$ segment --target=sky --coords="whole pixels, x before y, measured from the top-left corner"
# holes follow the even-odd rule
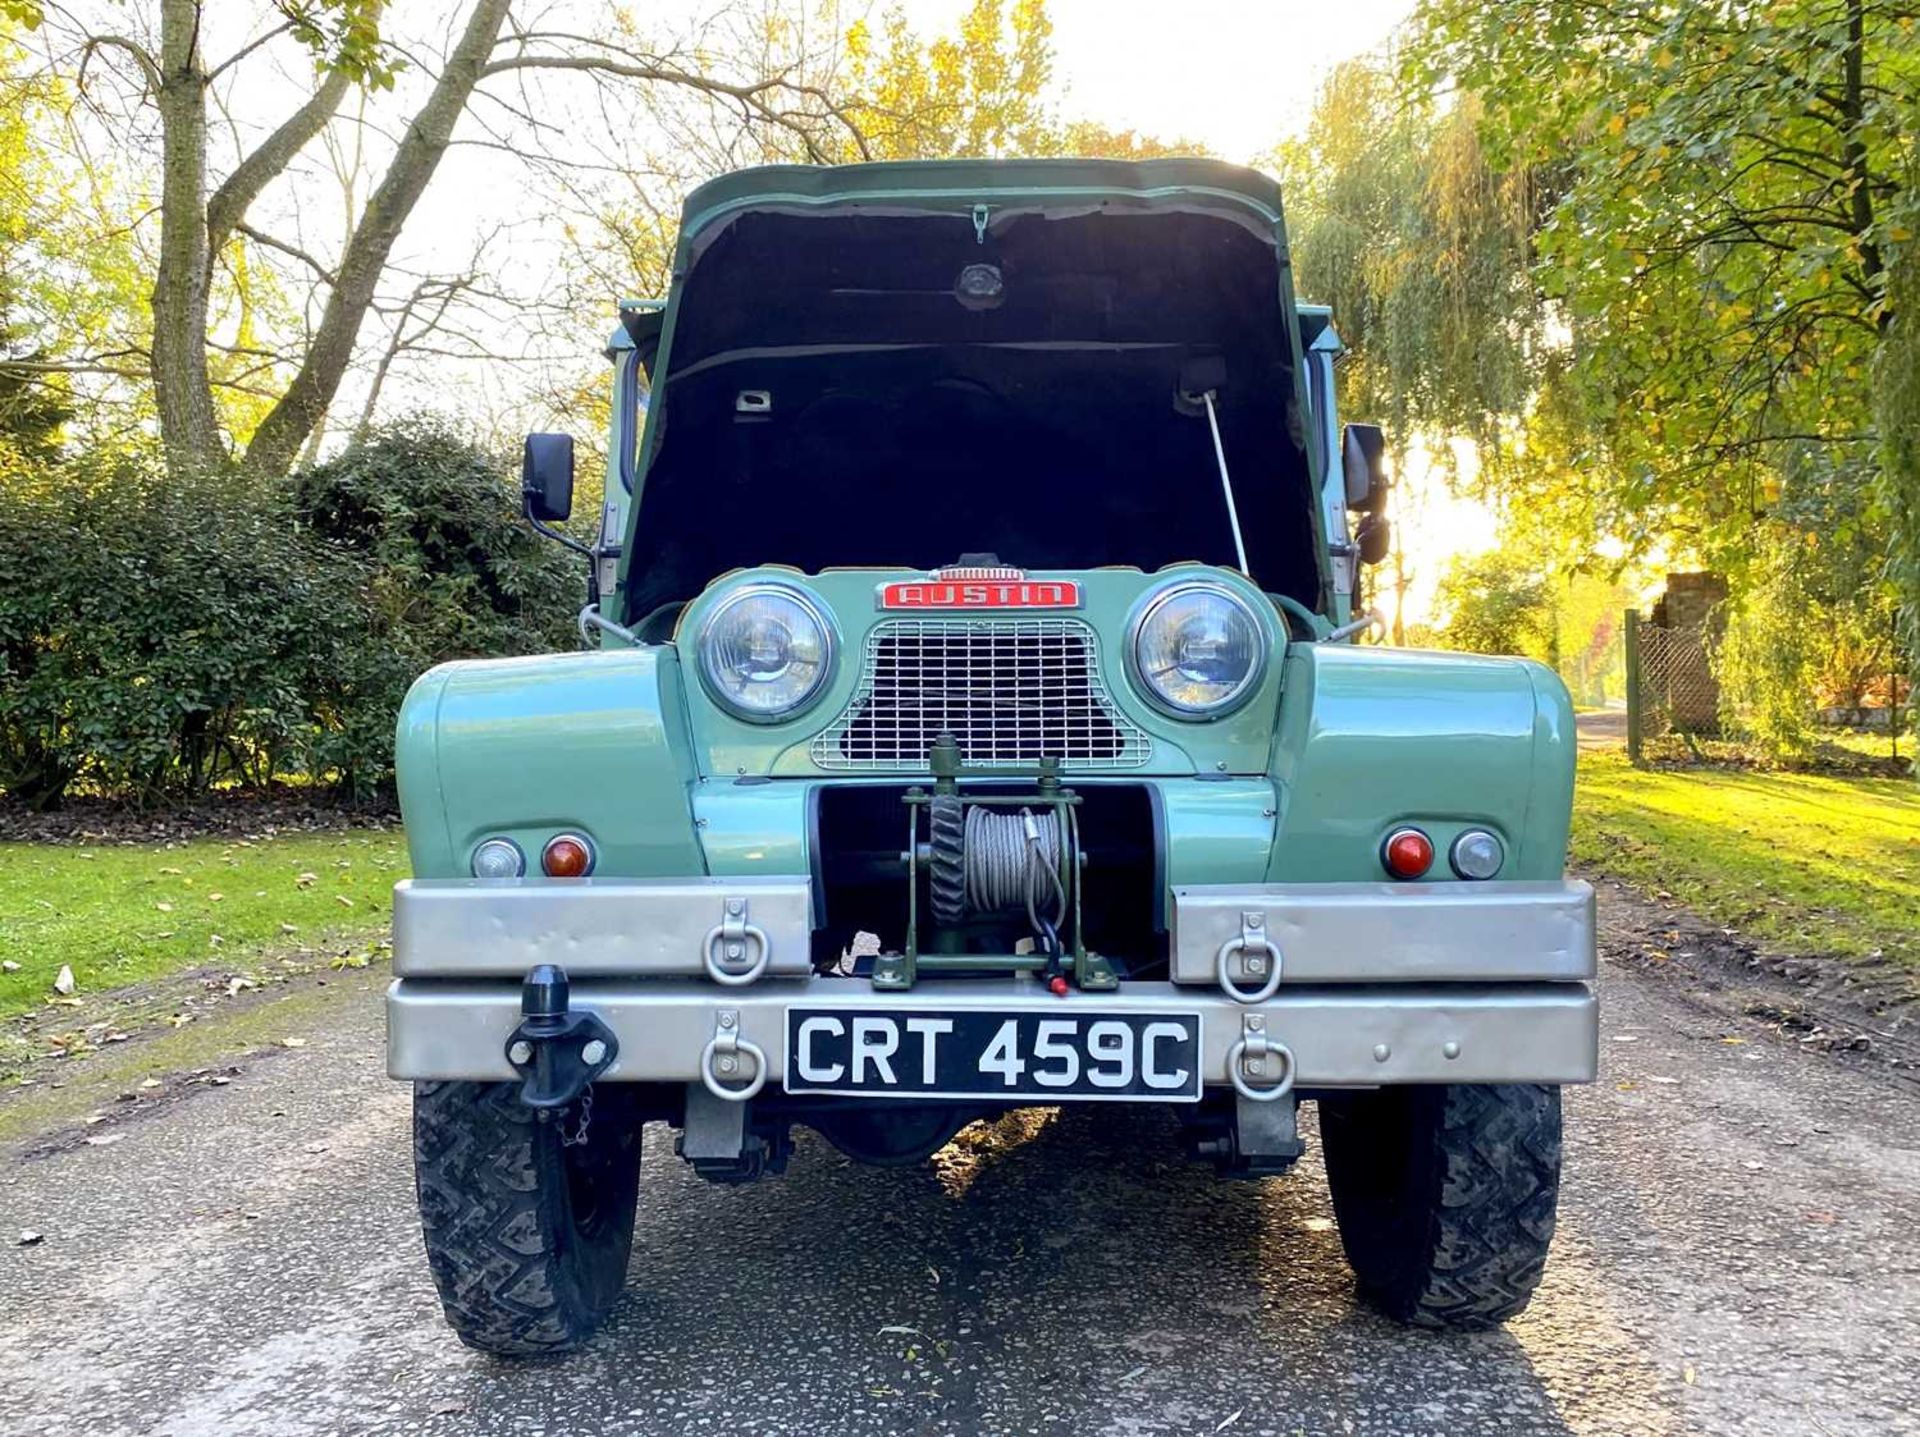
[[[1378,47],[1414,7],[1409,0],[1137,0],[1050,0],[1063,112],[1159,137],[1193,137],[1224,158],[1249,163],[1304,126],[1321,76],[1335,63]],[[964,0],[908,0],[904,7],[924,34],[947,27],[965,7]]]

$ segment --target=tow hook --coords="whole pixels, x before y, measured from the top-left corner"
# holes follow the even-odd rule
[[[522,1020],[507,1041],[504,1056],[521,1078],[519,1102],[540,1112],[565,1108],[578,1101],[591,1083],[615,1061],[619,1047],[614,1033],[591,1011],[569,1009],[569,977],[559,965],[541,964],[531,968],[523,982],[521,1001]]]

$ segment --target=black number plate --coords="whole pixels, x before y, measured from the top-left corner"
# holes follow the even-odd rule
[[[955,1099],[1193,1102],[1201,1097],[1200,1024],[1198,1013],[1102,1013],[1099,1009],[1013,1012],[896,1007],[881,1009],[788,1009],[785,1089],[789,1092]]]

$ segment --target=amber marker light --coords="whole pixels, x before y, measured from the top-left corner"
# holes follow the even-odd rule
[[[1425,875],[1431,867],[1434,859],[1434,847],[1429,837],[1417,828],[1405,827],[1393,831],[1384,842],[1381,853],[1383,865],[1391,876],[1404,881],[1417,879]]]
[[[554,837],[546,845],[542,853],[542,869],[547,876],[557,878],[578,878],[587,876],[592,870],[594,858],[592,847],[585,838],[572,834],[562,834]]]

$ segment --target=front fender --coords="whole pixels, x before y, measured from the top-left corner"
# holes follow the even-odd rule
[[[1274,882],[1340,881],[1380,876],[1379,847],[1387,831],[1402,822],[1427,829],[1440,853],[1465,826],[1488,826],[1502,837],[1509,854],[1501,878],[1550,880],[1563,874],[1571,812],[1576,742],[1571,701],[1559,677],[1542,665],[1522,659],[1338,645],[1301,645],[1290,649],[1271,770],[1280,790],[1279,831],[1268,873]],[[1443,856],[1428,881],[1452,879]]]
[[[677,657],[670,647],[651,647],[444,664],[415,682],[399,714],[396,743],[398,789],[414,873],[422,878],[467,877],[472,849],[483,838],[499,835],[514,839],[535,867],[544,842],[561,830],[585,833],[597,850],[596,874],[623,877],[685,876],[705,873],[688,798],[693,769]]]

